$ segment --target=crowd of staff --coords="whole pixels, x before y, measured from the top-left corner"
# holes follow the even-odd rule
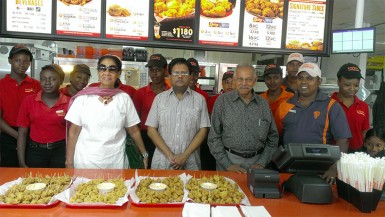
[[[85,64],[75,65],[70,75],[70,82],[67,86],[60,88],[64,80],[64,72],[60,66],[53,64],[42,67],[39,81],[28,76],[26,72],[31,64],[33,56],[29,49],[22,45],[16,45],[9,53],[10,73],[0,80],[0,146],[2,167],[64,167],[87,168],[131,168],[126,152],[128,141],[138,148],[144,168],[159,169],[185,169],[198,170],[205,169],[234,171],[244,173],[250,168],[274,168],[271,164],[272,157],[278,146],[293,143],[335,144],[339,146],[342,152],[366,151],[373,156],[384,155],[384,129],[369,129],[369,106],[356,96],[362,77],[360,67],[351,63],[342,65],[337,74],[339,91],[329,96],[321,92],[319,88],[322,81],[320,68],[315,63],[305,63],[302,54],[294,53],[289,56],[286,64],[287,76],[283,77],[282,68],[275,64],[267,64],[263,76],[268,90],[260,95],[253,90],[258,78],[251,64],[239,64],[234,71],[224,72],[222,79],[223,91],[210,98],[197,84],[202,69],[196,59],[174,58],[169,64],[162,54],[153,54],[146,65],[151,82],[138,90],[121,82],[119,78],[122,72],[122,62],[117,56],[106,55],[98,59],[97,68],[99,82],[88,85],[91,74],[90,68]],[[324,174],[325,179],[335,176],[336,171],[334,166]]]

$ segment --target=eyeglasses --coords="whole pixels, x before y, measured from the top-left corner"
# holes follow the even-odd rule
[[[239,83],[244,83],[245,82],[247,83],[251,83],[256,80],[253,78],[236,78],[236,81]]]
[[[120,71],[119,70],[117,66],[115,65],[106,66],[102,64],[98,66],[97,69],[100,72],[106,72],[107,70],[112,73],[116,73]]]
[[[181,76],[186,76],[190,75],[190,72],[186,71],[173,71],[172,70],[171,75],[176,76],[183,75]]]

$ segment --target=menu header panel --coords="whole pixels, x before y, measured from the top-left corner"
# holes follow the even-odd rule
[[[149,0],[141,0],[139,5],[137,0],[127,0],[123,1],[119,0],[106,0],[106,9],[107,7],[105,24],[106,30],[106,37],[111,38],[133,40],[139,40],[146,41],[148,40],[149,6]]]
[[[326,0],[289,0],[288,10],[286,42],[285,49],[300,50],[324,51],[324,33],[326,26],[326,21],[325,23],[326,15]]]
[[[61,35],[82,36],[93,37],[99,37],[101,32],[101,0],[70,0],[72,1],[64,0],[57,0],[56,34]]]
[[[153,5],[154,13],[154,19],[152,29],[153,27],[154,34],[151,38],[155,41],[168,41],[179,42],[192,43],[195,36],[196,29],[194,28],[196,19],[195,18],[195,0],[187,0],[183,1],[177,0],[155,0]]]
[[[199,44],[209,45],[228,46],[238,46],[239,34],[240,12],[240,8],[241,0],[224,0],[220,1],[206,0],[201,0],[200,9],[199,41]]]
[[[52,0],[26,1],[18,0],[14,1],[6,1],[7,8],[6,12],[7,16],[6,31],[22,32],[35,33],[40,33],[51,34],[52,30]]]

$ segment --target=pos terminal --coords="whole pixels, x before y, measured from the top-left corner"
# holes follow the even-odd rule
[[[283,185],[284,190],[291,192],[303,203],[326,204],[332,202],[332,191],[331,186],[322,179],[319,175],[322,174],[339,159],[341,155],[339,146],[323,144],[312,144],[290,143],[283,146],[279,147],[273,157],[273,161],[280,170],[282,172],[294,173]]]

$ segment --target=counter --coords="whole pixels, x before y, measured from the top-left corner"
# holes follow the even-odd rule
[[[250,201],[251,205],[263,205],[273,217],[278,216],[294,216],[298,217],[321,216],[343,216],[347,217],[364,216],[385,216],[385,202],[381,201],[378,205],[377,210],[368,214],[362,213],[352,205],[343,200],[338,198],[335,187],[333,185],[333,204],[324,205],[302,204],[292,193],[284,192],[282,199],[263,199],[255,198],[247,187],[247,179],[245,174],[239,174],[232,172],[198,171],[150,170],[138,170],[138,176],[169,176],[178,175],[185,172],[196,177],[208,176],[218,174],[228,177],[236,181],[243,190]],[[0,208],[0,217],[11,216],[27,216],[62,217],[85,216],[89,217],[100,216],[148,217],[153,216],[182,217],[182,207],[170,208],[161,207],[157,208],[137,207],[129,203],[117,209],[93,209],[67,208],[63,202],[54,207],[45,209],[24,209]],[[65,173],[71,176],[80,176],[89,178],[110,177],[123,177],[127,179],[131,178],[135,175],[135,170],[88,170],[70,169],[14,168],[0,168],[0,185],[18,178],[27,176],[31,174],[35,176],[36,174],[49,175],[61,175]],[[281,174],[280,181],[281,183],[289,177],[289,174]]]

